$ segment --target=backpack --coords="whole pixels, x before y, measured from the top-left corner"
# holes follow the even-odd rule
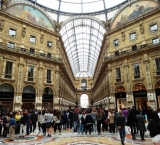
[[[85,120],[83,116],[83,114],[81,118],[81,123],[84,124],[85,124]]]

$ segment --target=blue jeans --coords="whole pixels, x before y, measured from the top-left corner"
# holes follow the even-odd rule
[[[78,134],[81,132],[83,135],[84,128],[84,124],[80,123],[79,125]]]
[[[97,132],[97,123],[96,121],[93,125],[93,131]]]
[[[78,121],[75,121],[73,122],[74,126],[74,130],[72,131],[76,132],[77,130]]]
[[[125,127],[121,127],[119,130],[120,137],[121,141],[124,141],[125,139]]]

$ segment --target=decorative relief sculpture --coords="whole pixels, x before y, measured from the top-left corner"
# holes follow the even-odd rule
[[[4,28],[4,20],[1,19],[0,22],[0,30],[1,32]]]
[[[55,29],[56,33],[59,33],[62,23],[62,22],[59,23],[54,20],[53,19],[53,23],[55,24]]]
[[[144,32],[144,28],[143,24],[140,24],[140,33],[143,34]]]
[[[101,22],[104,24],[106,31],[110,30],[110,26],[111,22],[112,19],[107,20],[106,22],[104,21]]]
[[[6,9],[7,8],[10,1],[11,0],[2,0],[2,9]]]
[[[22,27],[22,37],[25,37],[26,33],[26,27]]]
[[[125,41],[125,34],[123,29],[121,33],[122,37],[122,40]]]
[[[40,42],[43,43],[44,41],[44,34],[42,33],[40,37]]]

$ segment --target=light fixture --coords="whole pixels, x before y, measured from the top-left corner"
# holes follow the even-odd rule
[[[22,96],[18,96],[18,99],[22,98],[20,97]]]

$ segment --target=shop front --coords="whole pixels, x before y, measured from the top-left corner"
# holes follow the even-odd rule
[[[45,88],[43,92],[42,103],[42,108],[46,109],[53,110],[53,90],[51,88],[47,87],[48,88]]]
[[[160,81],[158,81],[155,86],[155,90],[157,102],[157,106],[159,109],[160,105]]]
[[[36,92],[34,87],[32,86],[27,86],[23,89],[22,100],[22,107],[20,108],[25,109],[29,110],[27,111],[35,109],[35,102]]]
[[[6,83],[1,85],[0,86],[0,100],[1,104],[0,107],[1,105],[0,110],[0,114],[2,114],[4,112],[8,112],[13,110],[14,95],[14,87],[11,85]]]
[[[136,84],[133,88],[133,93],[134,103],[137,110],[142,110],[142,109],[147,107],[148,105],[148,101],[146,88],[144,84],[140,83]]]
[[[115,92],[116,107],[118,111],[122,109],[127,108],[127,107],[126,92],[124,87],[122,86],[118,86],[115,90],[116,94]]]

